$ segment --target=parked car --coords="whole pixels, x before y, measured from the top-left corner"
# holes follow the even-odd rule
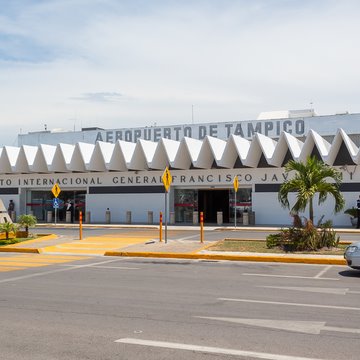
[[[344,256],[347,262],[347,265],[352,268],[360,270],[360,242],[356,242],[348,246],[345,251]]]

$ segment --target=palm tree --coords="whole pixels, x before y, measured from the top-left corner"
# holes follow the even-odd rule
[[[322,162],[315,157],[308,157],[305,163],[290,160],[285,166],[285,172],[288,173],[295,170],[295,176],[292,178],[286,181],[281,185],[278,196],[279,201],[284,208],[289,208],[290,206],[288,196],[290,192],[297,192],[297,196],[295,204],[291,209],[291,211],[297,213],[305,210],[306,206],[309,205],[309,219],[313,222],[314,215],[313,200],[316,193],[320,194],[319,195],[318,205],[324,202],[329,194],[334,198],[335,202],[334,212],[336,213],[341,211],[346,203],[339,189],[342,179],[342,174],[332,167]],[[333,182],[328,182],[331,178]]]
[[[25,228],[26,235],[24,236],[27,237],[28,237],[29,233],[29,227],[32,227],[36,225],[37,224],[37,220],[35,216],[23,214],[24,215],[20,215],[18,219],[18,223],[20,227]]]
[[[15,233],[16,231],[17,226],[14,223],[10,222],[5,222],[0,224],[0,232],[4,232],[5,234],[6,240],[9,240],[9,236],[10,232],[11,232]]]

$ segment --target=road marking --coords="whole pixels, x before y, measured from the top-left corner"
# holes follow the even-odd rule
[[[322,360],[312,358],[274,354],[242,350],[222,348],[203,346],[196,345],[190,344],[167,342],[161,341],[145,340],[130,338],[124,338],[114,341],[119,343],[152,347],[171,349],[180,350],[186,350],[191,351],[224,355],[229,355],[245,357],[249,357],[257,359],[276,360]]]
[[[330,265],[328,266],[327,266],[317,274],[314,278],[319,278],[333,266]]]
[[[336,278],[320,278],[301,276],[283,275],[278,275],[264,274],[248,273],[244,273],[241,275],[250,276],[268,277],[287,278],[305,279],[322,280],[326,280],[337,281],[340,279]]]
[[[93,265],[92,268],[110,269],[131,270],[137,270],[141,268],[129,267],[125,267],[107,266],[101,266]],[[81,265],[75,265],[67,264],[63,264],[59,266],[70,267],[84,267]]]
[[[318,293],[322,293],[338,295],[345,295],[349,293],[349,289],[345,288],[329,288],[309,287],[291,287],[271,286],[257,286],[263,288],[268,288],[284,290],[290,290],[308,292]]]
[[[235,302],[254,303],[264,304],[279,305],[293,306],[304,307],[308,307],[321,308],[328,309],[345,310],[360,311],[360,308],[354,307],[337,306],[327,305],[308,304],[298,303],[278,302],[266,301],[254,300],[242,299],[220,298],[216,300],[225,301]]]
[[[259,327],[269,328],[288,331],[293,332],[297,332],[309,334],[314,334],[319,335],[323,331],[328,331],[348,333],[360,334],[360,329],[349,328],[345,328],[326,326],[326,322],[299,321],[288,320],[248,319],[239,318],[219,317],[213,317],[195,316],[195,318],[207,319],[212,320],[228,322],[242,324]]]
[[[42,276],[51,274],[61,272],[79,269],[82,268],[90,267],[94,265],[99,265],[107,263],[109,263],[121,260],[119,259],[111,259],[113,260],[109,260],[96,263],[81,265],[75,265],[71,267],[66,267],[59,269],[30,274],[21,276],[4,279],[0,280],[0,284],[3,283],[15,281],[22,280],[30,278]]]

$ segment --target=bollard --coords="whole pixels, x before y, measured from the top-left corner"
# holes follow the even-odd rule
[[[223,212],[221,211],[217,211],[217,225],[222,225],[223,223]]]
[[[193,211],[193,225],[197,225],[199,221],[199,215],[198,211]]]
[[[126,214],[126,222],[127,224],[131,224],[132,220],[131,217],[131,211],[127,211]]]
[[[108,207],[105,213],[105,223],[110,224],[111,222],[111,213],[109,209]]]
[[[79,211],[79,239],[82,240],[82,211]]]
[[[66,223],[71,223],[71,218],[72,216],[71,211],[66,211]]]
[[[48,211],[47,212],[47,223],[52,223],[52,211],[50,210]]]
[[[175,224],[175,213],[174,212],[170,212],[170,217],[169,221],[171,225]]]
[[[203,243],[204,241],[204,230],[203,225],[204,221],[203,212],[200,212],[200,242]]]
[[[153,224],[153,211],[148,211],[148,224]]]
[[[88,210],[85,214],[85,222],[88,224],[92,223],[91,222],[91,212],[89,211]]]
[[[244,212],[243,215],[243,225],[249,225],[249,214],[248,212]]]
[[[162,242],[162,228],[163,216],[161,211],[160,213],[159,228],[159,242]]]

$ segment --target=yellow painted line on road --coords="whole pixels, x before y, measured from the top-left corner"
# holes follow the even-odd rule
[[[24,244],[30,244],[37,243],[54,239],[58,239],[57,235],[51,234],[49,235],[41,236],[35,239],[31,240],[27,240],[23,242],[18,243],[5,246],[8,248],[13,248],[20,247]]]
[[[116,235],[112,234],[102,236],[98,236],[88,237],[83,240],[78,240],[67,243],[42,248],[42,253],[46,254],[47,253],[65,253],[77,254],[98,255],[104,255],[105,252],[113,250],[122,249],[135,244],[143,243],[154,238],[151,234],[142,234],[139,236],[132,234],[132,237],[128,232],[128,236],[124,237],[117,234]]]
[[[28,268],[41,267],[70,262],[87,259],[89,258],[85,256],[69,256],[39,255],[35,255],[29,254],[27,255],[23,254],[21,255],[16,255],[9,257],[0,257],[0,272],[10,271],[21,270]]]
[[[4,267],[0,266],[0,272],[7,272],[12,271],[23,270],[26,268],[22,267]]]

